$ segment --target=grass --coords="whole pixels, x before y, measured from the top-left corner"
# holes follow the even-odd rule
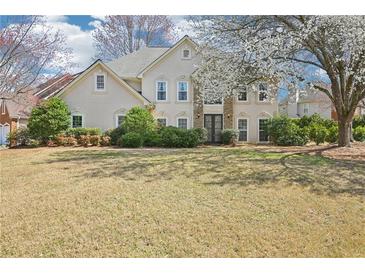
[[[214,148],[167,150],[127,150],[95,148],[37,148],[39,149],[0,150],[1,209],[1,257],[365,257],[364,205],[365,185],[365,163],[360,161],[332,160],[319,156],[257,151],[251,148]]]

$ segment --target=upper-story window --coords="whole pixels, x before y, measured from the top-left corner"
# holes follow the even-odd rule
[[[223,102],[223,98],[219,96],[220,95],[213,92],[206,91],[204,95],[204,104],[209,105],[221,105]]]
[[[243,88],[243,89],[239,91],[237,96],[237,100],[241,102],[247,102],[247,92],[246,88]]]
[[[183,49],[182,52],[182,58],[185,59],[190,59],[191,57],[191,53],[190,49]]]
[[[259,89],[258,98],[259,102],[266,102],[268,99],[268,89],[267,84],[261,83],[260,82],[258,89]]]
[[[103,74],[98,74],[96,75],[95,84],[95,90],[98,91],[105,91],[105,75]]]
[[[187,101],[188,99],[188,82],[186,81],[179,81],[177,85],[178,91],[178,101]]]
[[[167,82],[165,81],[157,81],[156,88],[156,100],[159,101],[166,101],[167,99]]]

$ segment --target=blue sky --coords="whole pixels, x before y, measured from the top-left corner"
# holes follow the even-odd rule
[[[89,66],[93,60],[96,52],[93,43],[92,33],[94,30],[96,25],[100,23],[104,20],[104,16],[86,15],[54,15],[52,16],[46,16],[48,24],[50,24],[53,28],[62,30],[61,31],[65,34],[67,47],[72,48],[74,56],[72,61],[78,66],[73,69],[75,73]],[[191,34],[191,29],[189,29],[187,22],[184,18],[184,16],[170,16],[176,26],[176,36],[179,38],[186,34]]]

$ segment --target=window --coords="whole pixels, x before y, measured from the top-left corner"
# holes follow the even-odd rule
[[[239,137],[239,141],[247,141],[248,137],[248,120],[246,119],[238,119],[238,123]]]
[[[157,84],[157,101],[166,101],[167,99],[167,82],[165,81],[158,81]]]
[[[187,129],[187,127],[188,119],[186,118],[178,118],[177,122],[177,126],[178,128]]]
[[[221,104],[222,104],[223,101],[221,96],[220,98],[215,92],[207,91],[209,92],[205,92],[204,97],[204,104],[210,105]]]
[[[72,128],[76,128],[83,127],[83,116],[81,115],[72,115]]]
[[[118,115],[117,114],[116,121],[116,127],[120,127],[122,124],[125,118],[125,115],[120,115],[122,114]]]
[[[1,114],[5,114],[6,112],[5,100],[3,98],[1,106]]]
[[[157,122],[160,127],[165,127],[167,124],[167,119],[165,118],[159,118],[158,117]]]
[[[182,52],[182,58],[185,59],[190,59],[190,56],[191,54],[189,49],[184,49]]]
[[[267,129],[268,119],[259,119],[258,124],[259,122],[259,142],[268,142],[268,134]]]
[[[259,85],[259,100],[260,102],[264,102],[267,101],[268,97],[267,89],[267,85],[262,83],[260,84]]]
[[[184,81],[180,81],[179,83],[178,81],[178,101],[187,101],[188,99],[188,82]]]
[[[96,91],[104,91],[105,89],[105,76],[102,74],[98,75],[96,75]]]
[[[243,89],[245,90],[239,91],[237,99],[239,100],[237,101],[246,102],[247,102],[247,92],[245,88]]]
[[[307,103],[305,103],[303,109],[304,114],[308,114],[309,112],[309,104]]]

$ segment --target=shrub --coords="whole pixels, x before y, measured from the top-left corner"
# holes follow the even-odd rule
[[[365,127],[365,113],[364,115],[360,115],[354,116],[352,124],[353,128],[354,129],[360,126],[363,127]]]
[[[59,135],[58,135],[54,138],[53,143],[57,145],[62,146],[66,144],[66,136],[65,136],[61,134]]]
[[[183,131],[180,142],[179,142],[181,147],[191,148],[199,145],[201,140],[199,135],[198,132],[193,129],[189,129],[187,130],[183,130]]]
[[[175,127],[171,126],[167,126],[160,129],[160,131],[162,146],[167,147],[180,147],[180,141],[182,133],[182,129]]]
[[[161,136],[159,133],[160,132],[153,131],[152,132],[146,133],[144,137],[144,141],[143,144],[148,147],[158,147],[162,145],[162,141]]]
[[[122,126],[128,134],[128,132],[131,132],[138,133],[142,136],[149,132],[157,130],[156,129],[156,124],[155,120],[153,116],[147,109],[139,107],[140,106],[135,106],[128,111],[124,120]]]
[[[86,135],[81,135],[79,139],[78,138],[78,143],[83,146],[87,147],[90,143],[90,136]]]
[[[134,132],[130,132],[123,135],[120,140],[120,145],[124,147],[134,148],[141,147],[143,144],[143,139],[141,135],[141,134]]]
[[[32,137],[40,140],[45,143],[51,138],[69,127],[70,123],[70,113],[66,104],[61,99],[57,98],[52,98],[48,100],[43,102],[32,110],[29,120],[28,125],[29,130]]]
[[[223,130],[222,131],[222,143],[227,145],[229,144],[233,144],[237,143],[239,135],[239,134],[238,130],[234,129],[225,129]]]
[[[17,144],[19,144],[23,146],[26,146],[30,144],[31,138],[30,132],[28,128],[24,127],[20,128],[19,127],[16,131],[16,140]]]
[[[365,142],[365,126],[357,126],[353,131],[353,136],[356,141],[358,141]]]
[[[100,145],[103,146],[110,146],[111,144],[111,138],[108,136],[101,136],[100,141]]]
[[[48,140],[47,143],[48,148],[49,147],[53,147],[57,146],[56,142],[53,140]]]
[[[99,136],[101,135],[101,131],[100,128],[70,128],[66,130],[65,133],[66,136],[71,136],[76,138],[79,139],[81,135]]]
[[[39,147],[40,146],[40,142],[38,140],[32,139],[31,139],[28,146],[31,147]]]
[[[110,138],[111,145],[118,145],[118,141],[122,136],[125,132],[124,128],[120,127],[118,127],[114,129],[110,129],[104,132],[105,137],[106,136],[109,136]]]
[[[337,143],[338,141],[338,133],[339,135],[338,126],[336,125],[332,125],[334,126],[329,127],[327,133],[327,137],[326,135],[325,141],[329,143]]]
[[[322,125],[317,123],[311,123],[309,127],[309,134],[310,140],[314,141],[316,144],[317,145],[318,145],[325,142],[326,136],[328,135],[328,131],[325,126]]]
[[[273,118],[269,121],[268,126],[268,132],[270,139],[274,144],[284,146],[301,146],[306,144],[309,140],[307,130],[303,129],[298,126],[299,122],[297,121],[300,119],[291,119],[285,116],[281,116]]]
[[[100,141],[100,136],[96,135],[91,135],[89,139],[92,146],[98,146]]]
[[[206,128],[196,128],[192,129],[193,133],[194,131],[195,133],[198,137],[198,144],[200,145],[206,143],[208,139],[208,132]]]

